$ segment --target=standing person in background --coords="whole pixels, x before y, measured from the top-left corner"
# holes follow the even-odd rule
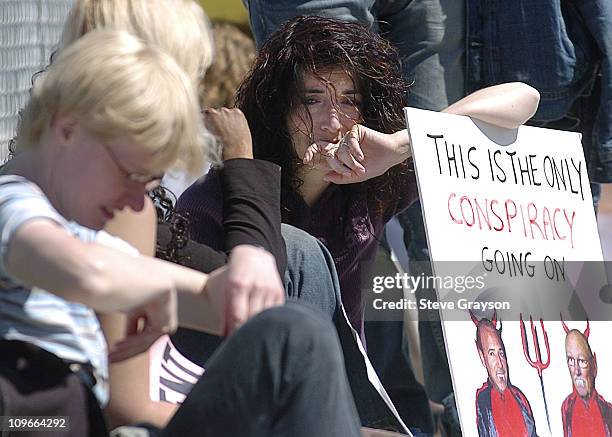
[[[501,6],[490,2],[468,0],[469,29],[466,47],[466,81],[467,91],[519,78],[537,89],[541,94],[540,106],[529,124],[539,126],[580,132],[593,194],[593,200],[596,208],[601,188],[599,184],[612,182],[612,2],[605,0],[592,0],[581,2],[572,2],[557,0],[524,0]]]

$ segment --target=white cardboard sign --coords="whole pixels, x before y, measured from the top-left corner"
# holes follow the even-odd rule
[[[512,281],[527,275],[516,271],[532,265],[534,284],[550,282],[559,271],[571,283],[572,270],[583,261],[603,261],[585,161],[579,134],[524,126],[514,130],[503,129],[464,117],[410,108],[405,108],[434,274],[438,277],[459,273],[439,261],[474,261],[485,274],[485,288],[494,280]],[[612,348],[608,339],[612,323],[607,321],[591,321],[588,342],[595,355],[599,371],[594,379],[583,376],[594,369],[594,360],[583,361],[582,377],[572,377],[565,346],[566,334],[558,318],[544,321],[550,352],[550,364],[540,373],[528,362],[525,351],[535,363],[534,340],[529,323],[530,307],[521,310],[525,319],[527,348],[523,346],[521,327],[519,320],[504,320],[500,336],[505,355],[505,366],[500,359],[492,341],[485,340],[495,358],[486,368],[487,350],[481,357],[476,345],[476,327],[467,310],[458,313],[442,308],[441,313],[450,368],[464,436],[494,435],[502,420],[509,420],[514,429],[512,435],[528,435],[521,432],[535,426],[533,436],[564,436],[563,414],[568,415],[571,428],[575,407],[562,409],[565,400],[592,400],[590,388],[587,395],[569,398],[576,384],[595,387],[599,395],[609,402],[612,398]],[[599,290],[592,289],[580,297],[587,312],[610,310],[594,296]],[[548,360],[540,323],[536,322],[542,363]],[[584,341],[586,321],[567,322],[568,329],[578,329]],[[476,322],[482,318],[493,319],[493,310],[476,312]],[[441,302],[456,291],[438,289],[438,296]],[[558,300],[571,300],[573,296],[559,292]],[[536,296],[540,288],[534,286],[524,291]],[[612,419],[609,415],[602,425],[612,428]],[[499,405],[503,405],[514,414],[501,412]],[[529,408],[534,422],[529,425]],[[598,421],[595,412],[589,420]]]

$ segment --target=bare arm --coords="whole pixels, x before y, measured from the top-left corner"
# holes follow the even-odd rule
[[[105,411],[110,429],[129,424],[147,422],[155,426],[164,428],[177,409],[177,405],[163,402],[156,402],[151,400],[149,394],[149,350],[133,357],[110,365],[110,399]],[[150,199],[146,197],[144,209],[140,212],[126,211],[116,215],[114,219],[108,223],[105,229],[110,233],[123,239],[139,250],[142,255],[154,256],[155,243],[156,217],[154,207]],[[111,346],[125,338],[127,319],[124,314],[100,314],[99,318],[107,341]]]
[[[312,148],[319,150],[335,149],[331,157],[326,157],[331,170],[325,180],[338,184],[356,183],[381,175],[389,169],[410,157],[409,137],[406,129],[390,134],[385,134],[361,125],[354,125],[346,136],[344,141],[336,145],[330,144],[315,144],[308,149],[303,162],[308,163],[314,155]],[[441,112],[472,117],[501,127],[513,129],[523,124],[536,113],[539,102],[539,94],[537,90],[526,84],[519,82],[512,82],[481,89],[465,97]]]
[[[186,268],[149,257],[135,256],[95,243],[83,243],[56,224],[46,219],[34,219],[22,226],[15,234],[10,243],[7,264],[8,272],[26,284],[44,289],[68,300],[81,303],[101,312],[127,311],[165,294],[175,291],[199,294],[208,280],[206,275]]]
[[[540,97],[539,92],[534,88],[522,82],[511,82],[485,88],[470,94],[442,111],[448,113],[469,116],[501,127],[513,129],[518,127],[530,119],[537,110]]]

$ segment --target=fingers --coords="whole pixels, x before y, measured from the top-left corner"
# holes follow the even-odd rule
[[[233,287],[230,283],[230,289],[228,295],[228,300],[226,308],[226,323],[225,332],[228,336],[241,326],[248,319],[249,309],[249,296],[243,286],[234,284]]]
[[[336,158],[345,166],[353,171],[358,174],[361,173],[361,174],[365,173],[365,169],[354,157],[345,138],[340,144],[340,146],[336,152]],[[357,148],[360,153],[362,152],[357,144]]]
[[[317,143],[310,145],[306,150],[303,157],[303,164],[307,165],[311,163],[313,160],[316,154],[319,153],[319,149]]]
[[[325,143],[319,142],[311,144],[306,150],[303,157],[303,164],[314,164],[315,157],[318,155],[325,160],[330,168],[340,174],[348,176],[353,172],[358,175],[367,173],[364,167],[361,163],[365,158],[361,147],[359,138],[361,133],[359,125],[353,125],[349,131],[336,143]]]
[[[272,287],[268,284],[260,284],[246,288],[242,286],[236,288],[231,292],[231,296],[227,306],[226,327],[226,334],[229,335],[239,328],[249,319],[261,312],[267,309],[284,304],[285,300],[284,289],[280,283],[276,287]]]
[[[361,136],[360,125],[356,124],[351,127],[344,139],[346,144],[348,148],[349,153],[353,156],[359,161],[364,161],[364,155],[360,143]]]
[[[274,257],[268,252],[260,248],[248,245],[239,245],[234,248],[227,266],[222,276],[213,274],[209,277],[210,291],[214,293],[216,287],[225,296],[223,303],[225,310],[225,334],[230,334],[237,329],[249,319],[265,309],[284,303],[285,293],[283,284],[278,273]]]
[[[256,293],[251,293],[249,301],[248,318],[250,318],[254,316],[263,310],[268,308],[269,306],[266,301],[266,295],[260,293],[254,292]]]
[[[359,182],[362,180],[359,176],[352,172],[348,174],[341,174],[335,171],[333,171],[326,174],[323,179],[328,182],[335,184],[349,184]]]
[[[221,108],[217,109],[207,108],[202,111],[204,123],[211,133],[216,137],[223,147],[223,160],[238,158],[242,158],[253,159],[252,140],[247,120],[243,113],[238,108]]]
[[[108,357],[110,362],[112,363],[125,360],[145,352],[162,334],[161,332],[154,332],[146,331],[138,334],[131,335],[125,339],[115,344],[109,353]]]

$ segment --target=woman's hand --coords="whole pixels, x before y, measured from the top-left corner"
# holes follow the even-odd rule
[[[161,336],[165,334],[170,334],[176,331],[177,327],[177,298],[175,290],[169,290],[168,292],[133,310],[128,313],[127,329],[125,338],[114,345],[109,354],[109,362],[117,362],[127,359],[144,352]]]
[[[325,176],[325,180],[338,184],[345,184],[361,182],[383,174],[390,168],[402,162],[410,157],[409,139],[406,130],[399,131],[393,134],[385,134],[356,123],[339,143],[315,143],[307,149],[304,161],[308,162],[314,158],[316,154],[325,151],[324,156],[331,171]]]
[[[253,159],[253,154],[252,139],[248,123],[242,111],[236,108],[222,108],[218,109],[208,108],[202,111],[205,125],[217,138],[222,145],[223,159],[226,160],[237,158],[242,158]]]
[[[274,257],[268,252],[260,248],[248,245],[239,245],[233,249],[227,265],[211,273],[205,287],[207,300],[224,318],[225,334],[229,335],[256,314],[268,308],[284,304],[285,300],[285,291],[280,277],[278,273]]]

